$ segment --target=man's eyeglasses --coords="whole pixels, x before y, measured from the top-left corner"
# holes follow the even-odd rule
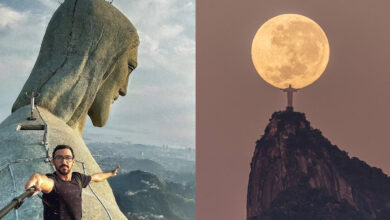
[[[55,155],[54,160],[58,161],[62,161],[63,160],[69,162],[74,159],[73,158],[72,156],[56,156]]]

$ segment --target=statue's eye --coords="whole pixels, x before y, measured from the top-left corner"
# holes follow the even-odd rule
[[[133,65],[128,64],[129,73],[130,73],[136,68],[132,66]]]

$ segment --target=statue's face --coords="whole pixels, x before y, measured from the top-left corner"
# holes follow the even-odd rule
[[[120,95],[125,96],[127,92],[127,86],[131,71],[136,67],[137,63],[137,56],[138,46],[128,51],[119,59],[114,68],[112,72],[104,82],[99,90],[91,107],[88,112],[94,126],[101,127],[105,125],[107,121],[109,116],[110,106]]]

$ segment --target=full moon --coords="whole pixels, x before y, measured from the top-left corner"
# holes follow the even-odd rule
[[[251,53],[254,66],[260,76],[267,82],[275,87],[283,89],[292,86],[292,88],[299,89],[311,84],[321,76],[327,65],[329,58],[329,45],[328,40],[324,32],[319,25],[312,20],[304,16],[296,14],[283,14],[270,19],[259,28],[253,40]]]

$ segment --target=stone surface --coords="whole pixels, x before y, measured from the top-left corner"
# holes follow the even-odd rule
[[[247,219],[255,220],[260,219],[390,219],[390,178],[379,169],[371,167],[356,158],[350,158],[346,152],[340,150],[323,137],[320,131],[312,128],[303,113],[291,112],[276,112],[272,116],[263,136],[257,142],[255,151],[252,160],[248,187],[247,208]]]

